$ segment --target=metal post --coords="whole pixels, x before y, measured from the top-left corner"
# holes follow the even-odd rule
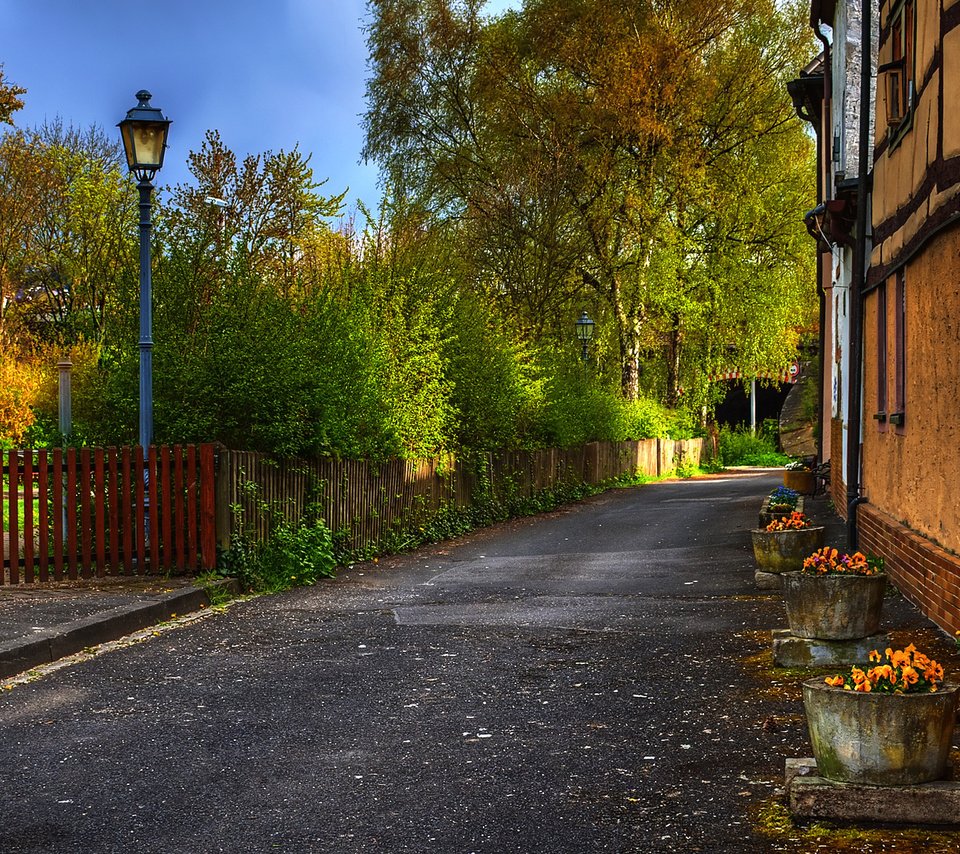
[[[63,437],[68,437],[72,431],[72,380],[71,376],[72,362],[69,358],[65,358],[57,363],[59,374],[58,403],[58,423],[59,431]]]
[[[752,433],[756,433],[756,378],[751,379],[750,396],[750,425]]]
[[[139,341],[140,361],[139,439],[144,453],[144,469],[142,474],[144,483],[144,536],[149,543],[151,526],[151,511],[149,495],[149,485],[148,448],[153,440],[152,340],[152,290],[151,267],[151,194],[153,187],[149,180],[142,177],[138,184],[140,200],[140,337]],[[158,558],[151,554],[151,562]]]
[[[150,217],[152,184],[147,179],[141,179],[138,184],[140,199],[140,333],[139,345],[140,351],[140,392],[139,433],[140,443],[145,453],[153,439],[152,351],[153,346],[152,331],[151,254],[150,244],[151,236],[151,221]]]

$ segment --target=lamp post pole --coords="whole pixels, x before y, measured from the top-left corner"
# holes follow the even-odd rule
[[[140,329],[139,348],[140,352],[139,405],[139,439],[141,447],[147,449],[152,442],[153,436],[152,333],[152,289],[151,266],[151,195],[154,185],[143,176],[138,183],[140,216],[139,228],[140,288]]]
[[[145,453],[153,439],[152,328],[151,230],[151,205],[152,181],[156,173],[162,166],[170,121],[163,116],[160,110],[150,105],[151,92],[141,90],[136,93],[138,103],[119,124],[128,166],[138,181],[140,218],[139,222],[140,298],[140,335],[139,339],[140,361],[139,442]]]
[[[152,325],[152,291],[150,242],[151,234],[151,196],[155,174],[162,167],[170,121],[163,116],[160,110],[150,105],[151,92],[141,90],[136,93],[138,103],[118,125],[120,130],[128,166],[138,182],[140,218],[139,224],[140,296],[140,315],[139,442],[143,450],[144,464],[143,479],[144,483],[143,530],[145,538],[150,539],[151,511],[149,500],[149,467],[146,463],[149,447],[153,440]],[[150,561],[156,564],[159,556],[151,555]]]

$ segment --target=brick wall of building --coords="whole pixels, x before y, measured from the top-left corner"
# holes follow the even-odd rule
[[[960,630],[960,558],[944,550],[931,541],[919,535],[867,502],[858,507],[859,548],[865,553],[871,552],[884,558],[887,572],[897,588],[927,616],[951,635]]]

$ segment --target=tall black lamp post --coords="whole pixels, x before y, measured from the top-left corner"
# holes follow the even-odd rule
[[[586,363],[588,356],[588,345],[593,336],[595,323],[584,310],[575,325],[577,338],[581,341],[582,347],[582,358]]]
[[[170,121],[163,116],[160,109],[150,106],[151,93],[144,89],[136,93],[138,103],[119,124],[128,166],[137,179],[140,199],[140,398],[139,429],[140,444],[145,450],[153,441],[152,332],[151,255],[150,245],[152,179],[162,166]]]

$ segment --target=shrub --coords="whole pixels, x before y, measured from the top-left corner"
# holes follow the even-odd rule
[[[12,447],[21,441],[25,433],[34,421],[34,414],[31,407],[40,385],[40,372],[32,362],[14,354],[0,353],[0,448],[7,446]]]
[[[311,585],[321,578],[335,576],[336,563],[332,534],[322,520],[312,518],[295,525],[282,520],[274,526],[266,543],[257,543],[241,535],[235,536],[229,550],[219,555],[217,564],[218,572],[236,577],[245,589],[257,592],[275,592],[297,586]]]
[[[744,427],[734,428],[724,426],[720,428],[719,443],[719,452],[724,465],[777,467],[785,465],[790,458],[778,452],[773,442],[765,434],[757,434]]]

